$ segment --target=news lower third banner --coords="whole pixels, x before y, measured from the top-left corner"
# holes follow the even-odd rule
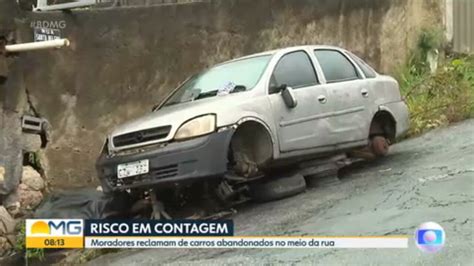
[[[92,220],[70,219],[26,219],[26,248],[33,248],[407,248],[409,236],[326,236],[322,237],[314,236],[234,236],[234,225],[232,220],[207,221],[193,220]]]

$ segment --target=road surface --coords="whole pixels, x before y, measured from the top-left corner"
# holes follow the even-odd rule
[[[353,166],[342,171],[340,184],[308,189],[305,193],[283,200],[262,204],[251,204],[239,209],[234,218],[237,235],[301,235],[342,236],[353,235],[357,236],[386,235],[412,235],[417,226],[424,222],[433,221],[444,227],[446,234],[446,244],[443,250],[436,254],[425,254],[417,249],[411,238],[408,249],[352,249],[241,249],[187,250],[179,249],[129,250],[103,256],[89,263],[96,265],[207,264],[240,264],[297,263],[329,265],[355,264],[424,265],[464,265],[473,263],[474,175],[474,119],[448,127],[434,130],[422,136],[404,141],[393,146],[389,156],[380,161]]]

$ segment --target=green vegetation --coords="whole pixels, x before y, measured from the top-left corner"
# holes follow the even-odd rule
[[[120,251],[122,251],[122,249],[86,249],[82,250],[79,257],[74,260],[73,259],[73,264],[83,264],[94,259],[104,255],[112,253],[116,253]]]
[[[41,160],[39,152],[28,152],[26,153],[25,154],[26,164],[31,166],[36,170],[41,173],[43,172],[42,163],[41,165]]]
[[[25,230],[26,226],[24,221],[23,223],[20,223],[18,233],[17,235],[15,249],[19,252],[24,253],[27,260],[33,259],[34,260],[36,259],[42,261],[44,258],[44,249],[32,248],[34,249],[26,249],[25,236]]]
[[[408,134],[410,136],[416,135],[424,132],[430,129],[466,119],[474,116],[474,56],[458,55],[454,54],[442,57],[442,35],[436,30],[424,30],[421,35],[417,47],[408,61],[407,65],[400,71],[398,81],[399,79],[402,94],[405,98],[410,110],[411,116],[411,127]],[[441,51],[437,69],[432,74],[428,60],[430,53],[435,54],[439,51]]]

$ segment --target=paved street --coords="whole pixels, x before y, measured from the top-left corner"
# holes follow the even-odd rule
[[[324,236],[351,235],[369,236],[374,235],[413,235],[415,228],[423,222],[432,221],[439,223],[446,230],[446,246],[439,254],[425,254],[418,250],[411,239],[408,249],[379,250],[375,249],[348,250],[322,249],[272,249],[258,250],[254,249],[214,250],[130,250],[103,256],[89,263],[97,265],[129,265],[166,263],[167,264],[241,264],[245,265],[271,263],[314,263],[324,265],[366,264],[417,265],[472,265],[474,245],[473,236],[474,202],[474,119],[450,127],[432,131],[420,137],[407,140],[392,147],[391,154],[386,158],[377,162],[355,165],[342,171],[340,184],[324,187],[310,188],[304,193],[294,197],[264,204],[250,204],[238,210],[238,214],[233,217],[238,235],[320,235]]]

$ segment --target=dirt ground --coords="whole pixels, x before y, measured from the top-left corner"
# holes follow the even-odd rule
[[[233,217],[238,235],[318,235],[324,236],[351,235],[359,236],[384,235],[413,235],[416,227],[424,222],[433,221],[443,226],[446,233],[446,244],[443,250],[436,254],[425,254],[417,249],[412,239],[408,249],[327,249],[213,249],[188,250],[178,249],[129,250],[103,256],[89,263],[93,265],[209,264],[258,264],[281,263],[286,264],[297,263],[331,265],[353,264],[430,265],[472,265],[474,245],[473,232],[474,204],[474,119],[450,127],[432,131],[420,137],[407,140],[393,146],[390,155],[386,158],[377,162],[354,165],[342,171],[340,184],[308,189],[305,193],[291,198],[264,204],[251,204],[239,209],[237,214]]]

